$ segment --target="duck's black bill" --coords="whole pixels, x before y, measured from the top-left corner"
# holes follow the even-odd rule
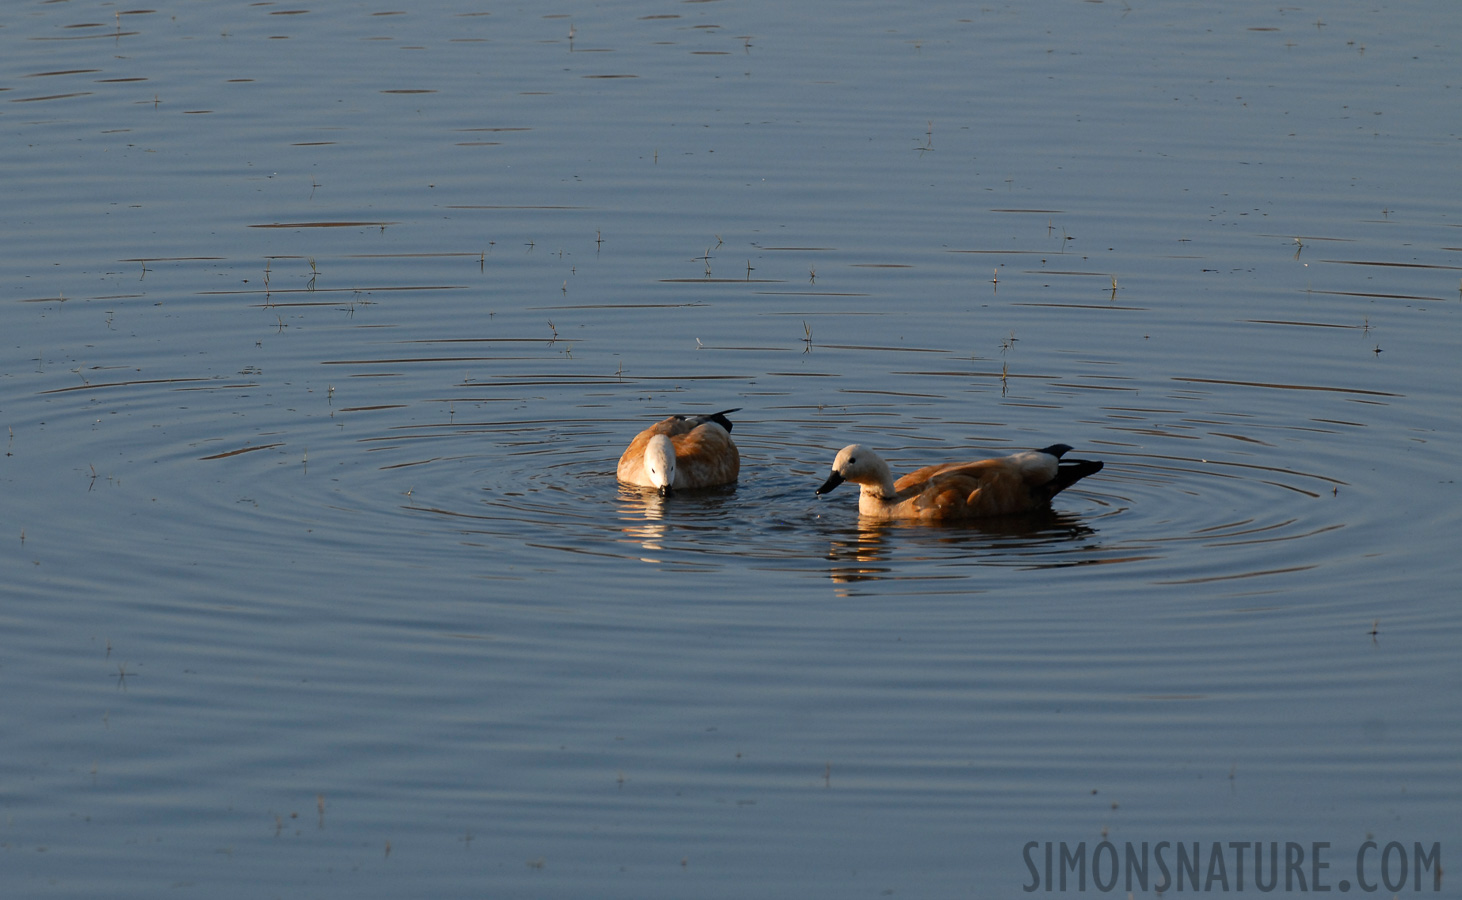
[[[815,493],[819,495],[825,494],[831,491],[844,482],[844,477],[834,471],[829,477],[823,485],[818,488]]]

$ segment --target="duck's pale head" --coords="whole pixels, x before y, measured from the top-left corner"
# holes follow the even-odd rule
[[[676,458],[674,445],[667,435],[654,435],[645,446],[643,460],[644,469],[653,487],[663,494],[670,493],[676,477]]]
[[[830,492],[845,481],[882,487],[888,479],[888,466],[877,453],[859,444],[854,444],[845,447],[838,453],[832,465],[831,474],[823,485],[815,492],[820,495]]]

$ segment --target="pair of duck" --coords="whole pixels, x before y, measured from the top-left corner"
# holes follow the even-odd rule
[[[815,493],[826,494],[845,481],[861,485],[859,511],[866,517],[885,520],[906,519],[932,521],[967,519],[1031,512],[1047,508],[1052,498],[1070,485],[1103,469],[1102,461],[1061,459],[1072,447],[1061,444],[973,462],[940,464],[923,467],[895,481],[888,465],[875,451],[854,443],[837,453],[829,478]],[[738,479],[740,464],[739,453],[729,434],[733,426],[727,416],[740,408],[699,416],[676,415],[662,420],[636,436],[618,461],[617,476],[623,482],[667,492],[731,484]]]

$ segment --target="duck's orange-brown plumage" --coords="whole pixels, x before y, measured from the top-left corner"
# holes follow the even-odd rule
[[[1037,451],[1027,451],[1003,457],[970,462],[925,466],[894,481],[886,462],[875,452],[858,444],[844,448],[836,457],[830,477],[816,493],[827,493],[845,480],[860,484],[859,513],[871,518],[934,521],[969,519],[1036,511],[1048,507],[1052,497],[1075,482],[1104,468],[1100,461],[1060,460],[1071,447],[1059,444]]]
[[[663,490],[686,490],[733,483],[738,479],[740,464],[739,453],[729,434],[732,425],[726,414],[737,412],[739,408],[701,416],[671,416],[649,427],[635,437],[620,458],[617,468],[617,479],[626,483]]]

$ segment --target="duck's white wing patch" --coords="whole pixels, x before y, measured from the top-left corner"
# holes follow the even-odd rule
[[[1059,459],[1051,454],[1035,450],[1030,450],[1014,454],[1006,458],[1016,469],[1025,483],[1032,485],[1045,484],[1055,478],[1059,467]]]

